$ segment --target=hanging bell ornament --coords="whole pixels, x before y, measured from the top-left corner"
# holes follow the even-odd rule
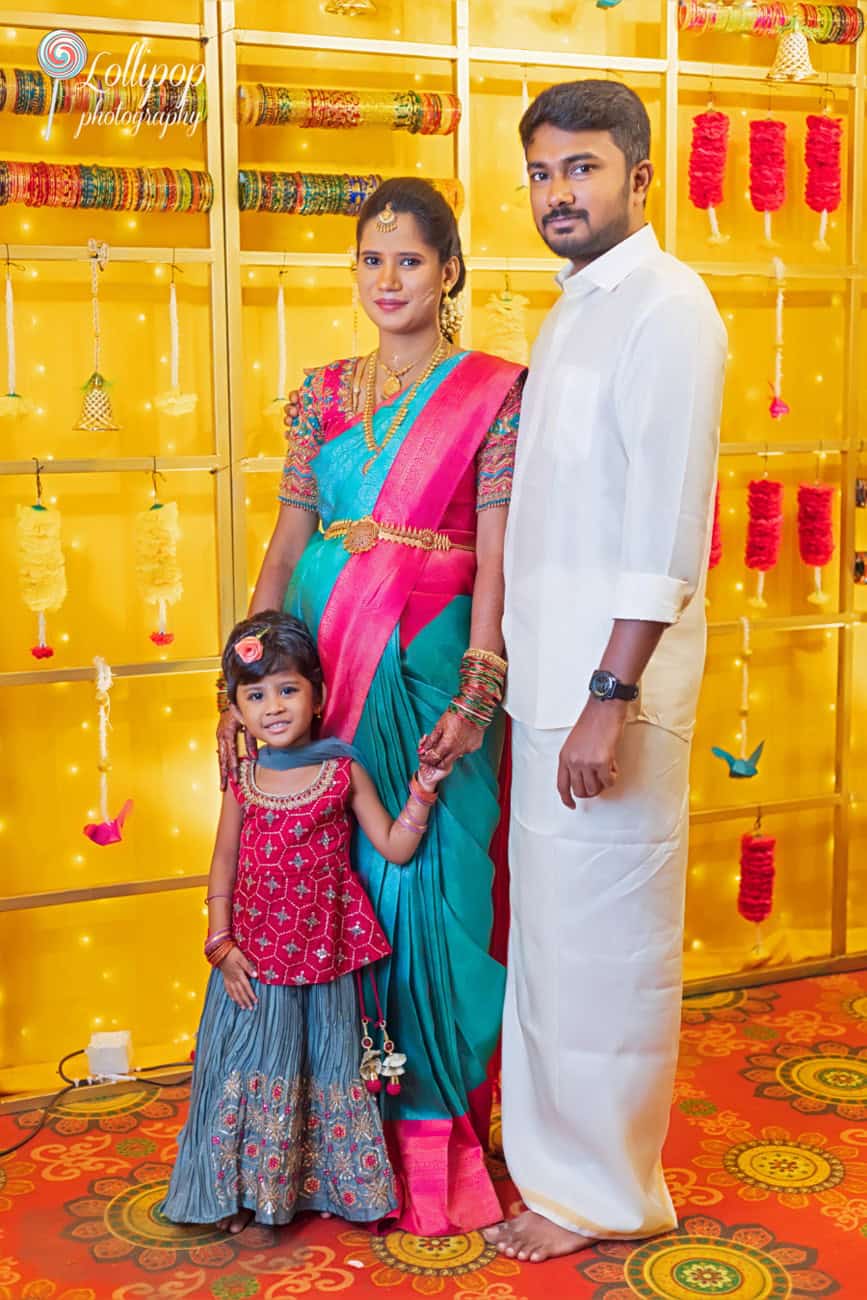
[[[84,397],[80,419],[73,429],[85,431],[115,431],[121,427],[115,422],[109,397],[107,381],[99,371],[93,371],[84,387]]]
[[[817,76],[811,62],[807,38],[803,29],[797,21],[793,21],[782,33],[773,64],[767,75],[768,80],[798,82]]]

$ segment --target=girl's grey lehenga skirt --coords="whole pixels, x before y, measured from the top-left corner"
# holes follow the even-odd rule
[[[252,981],[259,1002],[253,1010],[242,1010],[229,997],[218,969],[209,980],[199,1029],[188,1119],[179,1137],[179,1152],[161,1213],[174,1222],[211,1223],[242,1209],[252,1210],[258,1223],[287,1224],[299,1210],[327,1211],[353,1221],[377,1220],[396,1209],[395,1181],[386,1151],[377,1099],[367,1091],[358,1074],[360,1051],[357,999],[353,973],[324,984],[296,986],[268,985]]]

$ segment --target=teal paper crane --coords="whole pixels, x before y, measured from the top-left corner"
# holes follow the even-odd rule
[[[725,761],[729,767],[729,776],[733,779],[745,779],[755,777],[758,773],[758,763],[761,757],[765,743],[763,740],[748,758],[737,758],[718,746],[711,747],[713,755]]]

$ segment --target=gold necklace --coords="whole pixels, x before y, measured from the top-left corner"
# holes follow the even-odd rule
[[[363,422],[365,442],[368,449],[372,454],[361,470],[366,475],[377,458],[400,429],[410,405],[421,386],[430,376],[441,360],[447,355],[450,345],[444,337],[440,336],[438,343],[423,372],[410,389],[390,423],[382,441],[377,443],[373,430],[373,420],[375,404],[376,367],[373,363],[369,366]]]
[[[401,379],[418,363],[414,361],[399,369],[394,369],[377,354],[377,361],[387,373],[387,377],[383,385],[382,394],[384,398],[391,398],[401,391],[402,386]]]

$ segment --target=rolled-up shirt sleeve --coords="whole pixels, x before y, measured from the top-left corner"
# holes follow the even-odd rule
[[[725,330],[711,299],[704,302],[685,292],[656,304],[639,325],[620,360],[615,385],[615,401],[628,463],[620,565],[614,596],[613,618],[675,624],[698,587],[706,560],[719,444],[719,427],[727,344]]]

